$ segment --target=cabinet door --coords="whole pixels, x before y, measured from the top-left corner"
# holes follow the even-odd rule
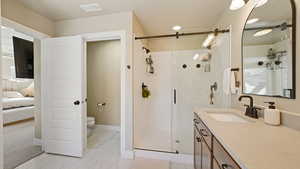
[[[202,145],[202,169],[211,169],[211,165],[212,161],[211,159],[212,155],[211,156],[211,151],[208,147],[206,143],[203,140]]]
[[[202,140],[200,134],[196,128],[195,126],[194,133],[194,169],[202,169],[202,162],[201,158],[202,152]]]
[[[213,167],[211,168],[216,169],[221,169],[219,165],[215,159],[213,161]]]
[[[226,169],[241,169],[238,165],[230,155],[216,139],[215,137],[213,140],[213,153],[216,160],[219,164],[220,164],[221,168]]]

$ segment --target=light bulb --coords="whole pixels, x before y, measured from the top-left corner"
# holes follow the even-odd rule
[[[265,29],[260,31],[259,31],[254,34],[255,37],[258,37],[266,35],[272,32],[274,30],[270,29]]]

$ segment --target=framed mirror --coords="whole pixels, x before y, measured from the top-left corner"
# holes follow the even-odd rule
[[[294,0],[260,0],[249,15],[243,31],[242,45],[243,89],[242,88],[243,94],[267,96],[284,98],[295,99],[296,87],[296,10]]]

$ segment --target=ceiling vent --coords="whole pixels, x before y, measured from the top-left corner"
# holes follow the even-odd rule
[[[90,4],[84,4],[80,5],[80,7],[83,11],[88,12],[95,12],[102,11],[102,9],[98,3],[94,3]]]

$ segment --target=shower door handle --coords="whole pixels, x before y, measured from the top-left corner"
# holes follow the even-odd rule
[[[176,104],[177,102],[177,94],[176,89],[173,89],[173,103]]]

